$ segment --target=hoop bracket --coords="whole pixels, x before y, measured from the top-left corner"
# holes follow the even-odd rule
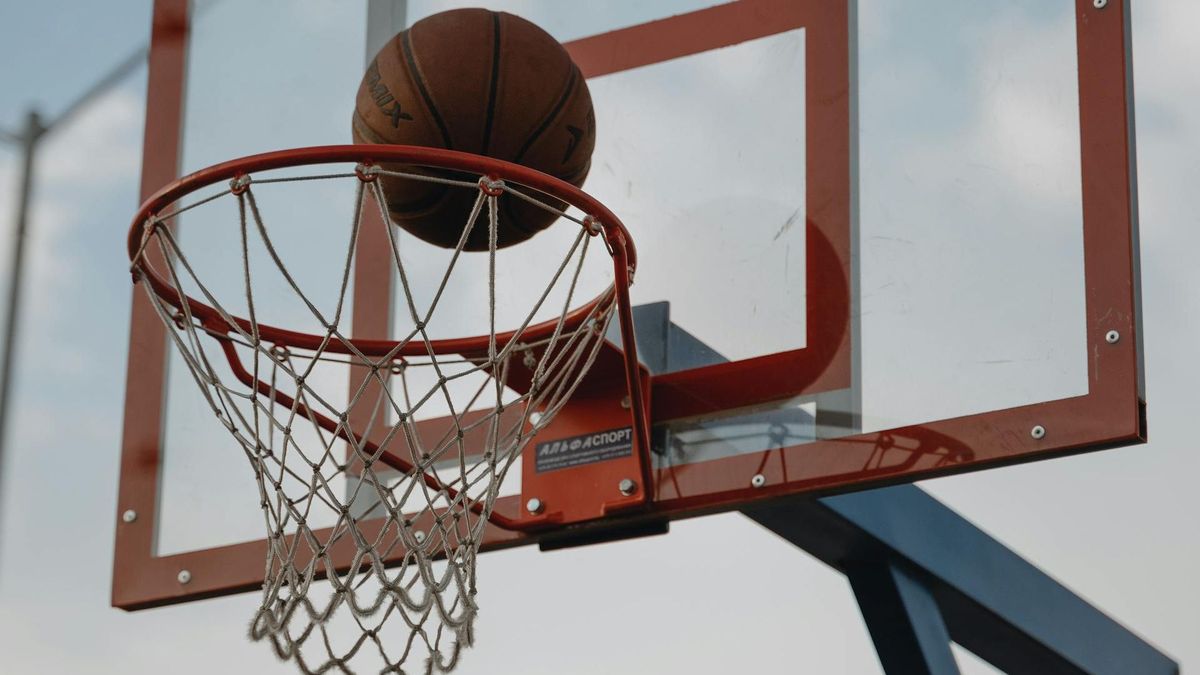
[[[622,369],[622,351],[606,341],[595,364],[569,402],[523,451],[521,524],[530,526],[575,524],[643,506],[650,498],[650,449],[635,425],[649,414],[649,398],[643,399],[641,415],[635,414]],[[649,372],[639,365],[638,374],[643,391],[649,391]],[[527,506],[534,499],[541,506],[535,514]]]

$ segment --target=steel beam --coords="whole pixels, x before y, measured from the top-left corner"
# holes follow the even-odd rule
[[[1172,659],[914,485],[899,486],[819,499],[789,499],[743,509],[743,514],[844,573],[873,561],[898,561],[921,576],[937,602],[951,639],[1001,670],[1012,673],[1124,675],[1128,673],[1174,675],[1180,670]]]
[[[950,638],[936,600],[925,583],[900,565],[886,561],[874,561],[849,567],[846,572],[875,645],[881,664],[887,673],[898,675],[959,675],[959,670],[950,647]]]

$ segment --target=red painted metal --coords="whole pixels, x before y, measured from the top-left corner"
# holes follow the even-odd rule
[[[627,427],[631,407],[636,409],[639,403],[626,395],[629,390],[622,375],[620,350],[606,343],[590,372],[595,374],[576,390],[575,394],[527,448],[523,455],[522,472],[522,500],[537,498],[544,506],[539,514],[522,513],[522,517],[541,526],[574,524],[613,515],[644,505],[649,495],[650,460],[638,451],[639,440],[635,438],[633,452],[628,456],[573,467],[537,472],[537,444]],[[635,488],[627,495],[618,490],[621,480],[632,480]],[[643,369],[638,373],[643,385],[635,389],[642,391],[648,388],[649,375]]]
[[[1138,329],[1136,220],[1132,164],[1132,88],[1127,0],[1112,0],[1100,11],[1088,0],[1076,0],[1083,211],[1088,392],[1080,396],[884,431],[795,445],[711,461],[657,469],[642,480],[649,502],[634,515],[614,516],[608,526],[642,518],[682,518],[737,508],[751,501],[804,492],[818,495],[1064,455],[1145,440]],[[808,288],[839,289],[834,293],[809,293],[806,348],[753,359],[650,378],[649,403],[653,423],[793,396],[841,389],[850,382],[850,333],[846,325],[851,245],[852,90],[850,4],[845,0],[743,0],[579,40],[566,46],[586,76],[597,77],[803,27],[809,91],[807,119]],[[253,589],[261,583],[265,544],[253,542],[160,557],[152,549],[162,426],[165,333],[140,292],[135,292],[119,511],[134,507],[140,516],[134,524],[119,524],[112,604],[133,609]],[[187,32],[185,0],[156,0],[142,195],[175,179]],[[388,316],[390,297],[378,267],[369,261],[374,252],[361,249],[356,271],[355,334],[384,339],[385,324],[360,324],[360,315]],[[535,543],[545,531],[519,532],[491,526],[482,545],[488,550]],[[523,497],[503,497],[496,504],[498,514],[521,519]],[[554,501],[572,499],[571,485],[564,480]],[[183,567],[194,573],[186,588],[174,578]],[[1029,434],[1034,425],[1046,428],[1042,439]],[[1104,339],[1110,329],[1121,334],[1116,344]],[[753,488],[750,478],[762,474],[765,486]],[[360,298],[362,288],[383,289]],[[537,489],[556,490],[548,480]]]
[[[598,221],[612,253],[618,303],[629,304],[627,287],[622,300],[621,286],[627,286],[637,263],[636,250],[623,224],[604,205],[569,183],[524,166],[472,154],[434,148],[391,145],[344,145],[311,147],[278,151],[228,161],[196,172],[167,185],[144,202],[133,219],[127,239],[127,249],[132,262],[137,262],[151,228],[160,226],[156,218],[180,199],[208,186],[258,172],[282,168],[344,162],[398,162],[404,164],[489,174],[535,189],[578,207]],[[467,355],[486,353],[491,335],[471,337],[415,342],[401,348],[396,340],[350,339],[353,348],[369,356],[417,356],[426,354],[428,349],[440,354],[453,353]],[[151,262],[137,267],[160,298],[181,310],[185,300],[190,312],[208,328],[222,332],[232,330],[218,311],[202,302],[184,295],[167,281]],[[323,336],[303,333],[260,323],[257,330],[265,341],[302,349],[324,348],[333,353],[352,353],[350,347],[336,342],[328,344]],[[568,329],[577,327],[606,296],[607,292],[569,313],[563,326]],[[526,328],[521,334],[525,340],[536,341],[550,336],[559,323],[554,319]],[[515,330],[495,335],[497,345],[502,346],[514,338]],[[235,316],[236,323],[245,330],[251,330],[249,320]]]
[[[152,571],[159,560],[154,549],[163,430],[167,344],[165,329],[141,288],[132,291],[130,346],[126,380],[126,399],[121,456],[121,473],[117,502],[112,602],[116,606],[127,606],[149,597],[160,598],[185,597],[185,590],[177,582],[170,585],[154,583],[168,575]],[[156,0],[152,20],[147,95],[152,104],[146,114],[140,195],[145,198],[178,174],[183,95],[188,47],[188,0]],[[124,522],[120,515],[131,510],[137,517],[131,522]],[[173,580],[179,567],[168,574]],[[265,558],[265,546],[258,561]]]
[[[830,439],[656,471],[654,508],[671,515],[733,508],[750,500],[804,491],[825,492],[881,485],[1043,459],[1145,441],[1145,426],[1139,343],[1138,264],[1132,136],[1132,81],[1127,0],[1111,0],[1101,12],[1088,0],[1076,0],[1076,28],[1080,117],[1088,391],[1085,395],[873,433]],[[872,451],[887,438],[938,439],[960,450],[939,455],[921,452],[891,463],[879,463]],[[761,385],[740,362],[717,365],[735,373],[726,382],[736,390],[725,399],[756,396]],[[656,424],[670,418],[664,383],[669,378],[655,378],[652,385]],[[759,373],[786,372],[797,364],[788,353],[759,358]],[[710,385],[705,368],[677,375],[698,380],[697,390]],[[751,488],[749,478],[760,472],[767,479],[765,488]],[[1035,438],[1030,432],[1036,425],[1046,429],[1045,437]],[[1115,329],[1121,338],[1112,344],[1104,336]],[[809,204],[831,197],[809,193]],[[809,392],[823,391],[820,383]]]

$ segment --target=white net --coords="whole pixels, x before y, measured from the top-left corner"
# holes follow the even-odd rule
[[[453,669],[463,646],[470,645],[476,610],[476,557],[490,521],[505,520],[493,511],[500,486],[532,436],[549,423],[579,385],[598,353],[614,312],[616,294],[611,284],[593,301],[579,302],[579,281],[590,251],[596,256],[598,226],[492,179],[454,180],[360,166],[352,172],[270,179],[235,178],[230,188],[148,220],[133,270],[146,279],[150,257],[160,257],[157,284],[143,283],[186,367],[219,421],[243,449],[257,484],[268,544],[262,602],[250,626],[253,640],[269,639],[280,658],[293,660],[304,673],[371,669],[399,673],[407,662],[428,673]],[[323,251],[317,258],[334,269],[319,289],[307,289],[282,252],[289,231],[268,229],[258,192],[275,189],[305,189],[295,181],[355,181],[354,206],[343,251]],[[387,200],[378,177],[435,182],[478,194],[458,245],[433,283],[424,269],[414,276],[398,229],[381,207],[379,220],[363,216]],[[546,287],[509,289],[528,300],[517,326],[497,326],[497,237],[506,198],[556,211],[581,226],[549,268]],[[396,340],[353,340],[343,330],[359,242],[366,226],[383,221],[401,311],[411,329]],[[205,280],[172,226],[183,212],[218,208],[230,223],[223,252],[239,254],[238,273]],[[447,307],[444,294],[468,256],[487,257],[480,307]],[[284,332],[259,318],[282,298],[255,295],[258,287],[282,288],[315,330],[303,335]],[[439,316],[475,311],[487,324],[479,339],[456,345],[434,337]],[[472,228],[488,227],[488,251],[467,254],[462,249]]]

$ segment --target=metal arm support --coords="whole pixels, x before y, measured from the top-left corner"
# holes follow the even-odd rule
[[[743,508],[741,513],[849,576],[887,672],[956,673],[947,642],[952,640],[1007,673],[1176,674],[1176,662],[917,487],[902,485],[826,498],[789,498]],[[653,372],[684,369],[721,360],[719,355],[670,321],[667,302],[633,308],[642,362]]]
[[[1173,675],[1179,672],[1176,662],[914,485],[899,486],[821,499],[792,499],[742,509],[745,515],[847,575],[865,561],[902,561],[907,569],[916,570],[925,581],[943,616],[951,639],[1000,669],[1010,673],[1117,674],[1135,673]]]
[[[950,648],[950,638],[935,598],[923,582],[897,564],[884,560],[848,566],[846,572],[875,645],[881,664],[887,673],[899,675],[959,675],[959,670]]]

